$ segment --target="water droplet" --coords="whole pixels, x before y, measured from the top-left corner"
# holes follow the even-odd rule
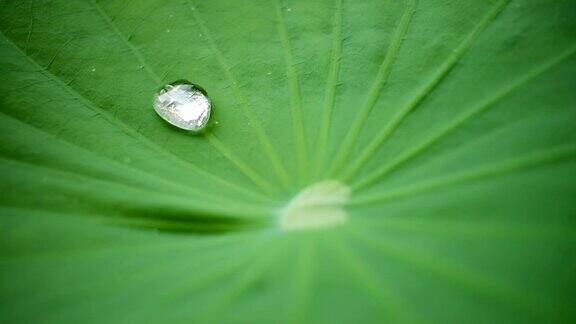
[[[166,33],[170,33],[171,30],[170,29],[166,29]]]
[[[93,66],[91,71],[94,72],[96,71],[96,68],[94,67]]]
[[[158,92],[154,101],[154,108],[158,115],[171,124],[182,129],[194,131],[200,131],[206,127],[210,118],[211,104],[209,99],[204,91],[190,83],[176,83],[168,85]]]
[[[287,10],[289,13],[292,9],[291,8],[287,8]]]
[[[137,69],[140,70],[142,70],[144,67],[141,65],[139,65]]]

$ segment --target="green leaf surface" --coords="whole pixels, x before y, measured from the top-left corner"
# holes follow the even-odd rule
[[[105,0],[4,0],[0,2],[0,322],[7,323],[315,323],[417,322],[448,323],[576,322],[576,2],[572,0],[398,1],[199,0],[135,1]],[[210,129],[200,136],[181,131],[160,120],[152,108],[153,95],[167,83],[186,79],[205,88],[214,106]]]

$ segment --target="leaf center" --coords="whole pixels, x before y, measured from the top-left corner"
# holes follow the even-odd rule
[[[293,230],[301,230],[339,226],[346,223],[348,219],[347,213],[344,207],[347,203],[351,192],[349,187],[338,181],[332,180],[327,180],[307,187],[300,191],[280,212],[279,225],[282,230],[290,231]]]

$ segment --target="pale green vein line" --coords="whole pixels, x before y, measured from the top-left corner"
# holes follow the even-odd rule
[[[302,106],[297,73],[294,65],[291,45],[285,22],[284,16],[282,10],[281,0],[278,0],[276,8],[278,23],[278,31],[282,41],[290,91],[290,97],[292,118],[292,122],[295,140],[298,174],[301,182],[307,178],[308,172],[308,152],[306,138],[306,133],[303,118]]]
[[[295,268],[292,286],[294,290],[294,295],[288,316],[291,320],[288,322],[293,323],[303,323],[307,322],[310,302],[312,297],[311,295],[313,291],[315,268],[315,261],[317,257],[315,242],[315,237],[306,236],[298,243],[302,243],[302,248],[297,250],[298,256],[297,255],[298,260]]]
[[[407,116],[419,106],[425,99],[444,79],[454,67],[459,60],[467,53],[481,33],[490,25],[505,8],[509,0],[501,0],[493,7],[483,19],[462,42],[453,52],[416,96],[393,117],[365,148],[356,159],[350,165],[344,173],[349,178],[362,168],[365,163],[375,154],[378,149],[389,137]]]
[[[83,96],[74,89],[40,65],[25,53],[2,32],[3,39],[24,57],[39,71],[47,78],[58,86],[89,109],[101,116],[112,124],[118,127],[127,134],[176,164],[199,174],[219,184],[224,187],[247,195],[260,197],[262,195],[216,176],[184,160],[150,140],[119,119],[115,117],[105,110],[97,106]]]
[[[29,132],[33,130],[39,133],[40,136],[50,139],[67,148],[79,151],[90,156],[94,159],[98,159],[114,165],[117,170],[125,170],[136,173],[138,180],[149,178],[152,180],[146,181],[151,184],[155,183],[154,187],[157,189],[157,183],[161,183],[167,186],[167,188],[173,188],[174,192],[181,193],[186,193],[188,199],[190,195],[197,196],[210,200],[213,196],[203,190],[201,190],[179,183],[167,178],[162,177],[148,171],[144,171],[129,165],[122,164],[117,161],[104,156],[98,155],[93,152],[61,138],[35,126],[24,122],[17,119],[2,112],[0,112],[0,117],[8,120],[22,128],[23,127],[27,127],[31,128]]]
[[[572,46],[567,50],[561,53],[561,55],[554,57],[516,80],[489,98],[485,100],[473,108],[468,110],[463,114],[455,119],[448,125],[429,137],[424,141],[408,150],[403,154],[369,175],[364,179],[356,184],[352,185],[353,190],[357,191],[374,183],[412,158],[416,156],[449,134],[454,131],[479,114],[487,110],[513,92],[542,74],[563,62],[574,55],[576,51],[576,46]],[[348,179],[353,175],[349,173],[344,175],[344,179]]]
[[[406,34],[408,30],[412,16],[416,10],[418,0],[411,0],[406,7],[399,23],[396,29],[392,40],[388,48],[384,58],[381,64],[376,77],[373,82],[366,99],[340,146],[333,163],[328,172],[328,177],[332,176],[339,171],[345,161],[349,156],[357,141],[359,135],[371,111],[378,99],[387,80]]]
[[[103,290],[116,293],[123,292],[130,288],[138,288],[146,284],[150,278],[166,275],[174,276],[174,278],[186,278],[193,277],[196,281],[216,279],[220,279],[230,273],[214,271],[214,267],[203,267],[204,264],[217,265],[225,269],[230,269],[229,265],[235,265],[230,261],[237,261],[235,257],[239,259],[246,260],[253,255],[250,253],[242,254],[237,251],[215,251],[215,248],[222,249],[222,247],[214,246],[203,246],[209,249],[214,253],[203,253],[191,245],[186,246],[167,246],[172,249],[165,251],[152,251],[157,253],[155,258],[149,258],[156,261],[150,261],[150,263],[140,264],[139,270],[133,273],[127,278],[122,278],[117,282],[103,281],[94,285],[90,284],[85,286],[80,286],[80,288],[90,288],[90,291],[97,291],[100,293],[104,292],[98,288],[103,288]],[[82,294],[87,293],[79,288],[75,293]],[[194,276],[187,276],[191,271],[193,271]],[[194,258],[190,258],[191,252],[194,252]],[[247,244],[244,242],[237,242],[234,244]],[[162,252],[162,256],[157,256],[158,252]],[[170,284],[177,285],[177,281]],[[158,297],[152,294],[151,298]]]
[[[177,281],[175,285],[166,287],[162,290],[162,294],[172,300],[181,303],[183,299],[191,299],[190,291],[197,291],[203,287],[212,286],[212,290],[218,284],[222,284],[222,277],[227,275],[232,276],[236,275],[238,270],[246,266],[246,264],[258,259],[256,256],[264,249],[266,249],[270,244],[272,237],[268,236],[264,236],[258,237],[258,240],[254,240],[254,234],[253,232],[249,241],[239,241],[232,249],[237,251],[229,256],[217,258],[211,268],[212,270],[197,276],[182,276],[185,280]],[[184,304],[183,307],[190,307],[190,305]],[[192,265],[199,265],[195,261]],[[190,301],[194,303],[194,298]],[[244,246],[248,243],[248,246]]]
[[[76,250],[41,251],[37,253],[24,255],[13,255],[8,259],[0,258],[0,264],[8,264],[53,261],[62,261],[82,257],[95,258],[112,253],[132,253],[139,249],[144,249],[148,251],[156,251],[168,248],[177,248],[183,245],[187,253],[195,252],[195,250],[210,251],[227,245],[240,246],[254,237],[254,233],[238,233],[231,235],[218,235],[201,237],[195,236],[159,236],[148,233],[130,231],[130,236],[125,232],[123,237],[135,241],[114,241],[118,245],[87,246],[82,248],[82,255]],[[75,211],[69,212],[63,210],[51,211],[35,209],[29,206],[25,207],[0,206],[0,214],[6,216],[22,219],[36,217],[64,220],[66,224],[77,224],[79,218],[76,216],[82,216],[81,222],[87,226],[100,226],[105,225],[105,220],[109,220],[109,216],[92,213],[88,214]],[[95,227],[90,227],[93,231]],[[40,224],[36,226],[44,226]]]
[[[270,193],[276,190],[274,186],[255,172],[244,161],[238,157],[218,139],[215,135],[211,134],[205,135],[206,139],[224,155],[228,160],[232,162],[253,182],[266,192]]]
[[[506,280],[486,275],[457,262],[426,251],[421,251],[411,246],[400,245],[385,237],[366,230],[354,229],[353,234],[357,239],[389,256],[419,268],[427,273],[433,274],[469,290],[475,293],[480,293],[489,298],[496,298],[499,302],[526,310],[538,309],[544,312],[546,316],[559,317],[557,305],[551,305],[550,300],[542,296],[533,294],[519,286]],[[563,310],[570,309],[563,306]]]
[[[540,152],[534,153],[481,167],[469,170],[459,172],[427,181],[410,185],[383,193],[373,194],[360,196],[352,201],[350,205],[358,205],[380,203],[391,200],[403,198],[442,188],[456,185],[462,183],[500,175],[505,175],[512,172],[573,158],[576,154],[576,144],[568,144]]]
[[[576,242],[576,229],[567,224],[532,224],[524,222],[504,222],[497,220],[444,219],[429,219],[412,217],[408,218],[404,217],[380,217],[382,218],[358,219],[356,222],[373,228],[414,233],[422,233],[440,236],[444,238],[449,237],[456,237],[467,240],[476,239],[484,240],[486,239],[519,240],[524,241],[529,240],[538,242],[545,241]]]
[[[266,154],[271,162],[275,172],[285,187],[289,187],[291,183],[290,178],[268,135],[260,123],[253,111],[251,106],[244,96],[224,56],[219,49],[217,45],[193,4],[189,3],[193,18],[205,37],[220,67],[227,79],[242,110],[244,115],[246,116]]]
[[[215,216],[236,217],[240,216],[245,217],[268,217],[271,213],[270,209],[257,206],[252,206],[237,202],[231,203],[222,202],[210,204],[208,201],[196,201],[192,202],[189,197],[177,195],[158,192],[129,184],[114,181],[107,179],[103,179],[92,177],[85,175],[38,165],[27,162],[12,159],[4,157],[0,157],[0,165],[3,164],[24,169],[29,173],[36,171],[43,175],[52,174],[60,181],[73,181],[84,184],[91,183],[100,183],[120,191],[125,191],[127,190],[147,195],[153,195],[156,199],[163,198],[167,201],[187,207],[192,211],[198,211],[204,213],[210,213]],[[235,206],[231,209],[227,206]]]
[[[395,294],[391,290],[389,286],[384,283],[370,266],[350,248],[344,243],[340,235],[336,236],[330,236],[331,240],[331,249],[345,266],[350,270],[352,279],[356,280],[365,291],[372,297],[372,301],[377,308],[388,318],[388,321],[404,323],[408,323],[417,322],[417,315]]]
[[[155,241],[156,245],[151,245],[143,242],[147,252],[155,254],[155,258],[145,258],[137,261],[138,271],[133,271],[129,277],[109,277],[108,280],[84,280],[75,285],[63,287],[48,293],[44,290],[25,299],[25,303],[41,304],[45,304],[56,299],[61,299],[65,298],[74,299],[78,296],[84,295],[88,292],[100,294],[114,292],[118,294],[115,298],[122,297],[130,288],[144,285],[148,282],[144,279],[149,279],[155,275],[161,270],[172,275],[175,269],[190,268],[183,265],[184,261],[191,262],[186,256],[190,254],[190,250],[195,251],[190,244],[180,244],[180,246],[174,246],[175,241],[170,244],[163,244]],[[116,261],[129,253],[139,252],[133,245],[129,249],[123,248],[121,249],[115,248],[111,250],[106,250],[107,254],[98,253],[79,253],[76,250],[74,254],[64,256],[60,256],[56,260],[61,259],[65,263],[73,261],[78,258],[94,257],[98,260],[104,259],[110,262]],[[86,305],[80,297],[73,310],[82,312],[82,307]],[[199,257],[195,258],[202,262],[210,262],[213,256],[204,254]],[[32,261],[39,265],[48,260],[37,255]],[[114,302],[114,298],[105,300],[103,303]],[[17,268],[19,265],[10,264],[13,268]],[[161,262],[154,262],[150,260],[157,260]]]
[[[150,67],[141,53],[119,29],[116,25],[110,18],[105,10],[94,0],[90,0],[91,3],[98,12],[102,18],[106,21],[109,26],[130,50],[137,59],[140,65],[143,67],[156,83],[159,87],[163,86],[162,78]],[[220,142],[214,147],[237,168],[241,172],[245,174],[249,179],[253,181],[257,178],[262,178],[258,176],[254,177],[256,172],[249,167],[241,159],[234,155],[232,155],[232,150],[226,147],[224,143]],[[262,183],[259,179],[253,183],[261,187]],[[215,143],[212,140],[211,143]]]
[[[263,277],[264,275],[279,256],[279,254],[270,252],[275,243],[280,241],[273,242],[273,240],[259,250],[256,258],[252,259],[250,265],[240,270],[242,272],[236,274],[236,280],[231,284],[226,286],[226,290],[218,296],[218,299],[211,303],[211,305],[203,310],[201,314],[206,314],[207,317],[220,316],[219,314],[227,313],[226,308],[242,297],[242,296],[250,286]],[[215,323],[220,322],[215,318],[212,320],[205,321]]]
[[[212,251],[225,245],[232,245],[237,246],[246,243],[247,238],[243,236],[218,235],[202,237],[200,243],[200,238],[196,237],[194,243],[179,236],[152,236],[139,231],[137,236],[127,236],[131,239],[138,238],[131,242],[124,241],[118,242],[114,245],[105,244],[101,246],[84,246],[80,255],[77,249],[43,251],[36,251],[32,254],[20,255],[12,255],[8,258],[0,257],[0,265],[11,265],[63,261],[78,258],[87,258],[92,259],[115,253],[121,254],[134,252],[144,249],[148,252],[159,252],[164,255],[162,250],[168,248],[183,248],[187,254],[194,252],[200,252],[204,249]],[[95,226],[108,225],[105,221],[109,220],[109,216],[74,212],[68,212],[64,210],[51,212],[30,208],[0,206],[0,212],[3,216],[24,219],[36,217],[49,218],[67,221],[67,224],[77,224],[78,216],[82,216],[82,223],[94,230]],[[39,223],[36,228],[44,225]]]
[[[335,12],[332,35],[333,35],[332,51],[329,70],[324,98],[324,102],[322,108],[318,139],[316,145],[316,153],[314,171],[314,176],[318,177],[322,167],[324,166],[326,156],[326,152],[331,125],[336,93],[338,82],[341,63],[343,42],[342,29],[343,13],[342,4],[343,0],[335,0]]]
[[[177,280],[169,285],[165,285],[160,288],[160,293],[167,298],[176,302],[176,298],[180,298],[176,303],[180,304],[183,298],[189,299],[191,290],[195,292],[210,285],[214,288],[228,277],[234,277],[237,273],[237,269],[245,267],[249,263],[258,258],[257,253],[263,248],[259,245],[255,247],[250,245],[246,246],[246,242],[237,242],[236,244],[241,247],[225,253],[207,253],[197,258],[190,258],[185,256],[176,259],[174,264],[169,263],[161,267],[157,267],[154,272],[148,272],[141,276],[141,281],[132,283],[133,288],[143,284],[151,277],[158,276],[162,276],[174,269],[179,271],[173,275],[175,279],[185,278],[185,281]],[[145,298],[153,299],[158,296],[151,294]],[[206,308],[199,311],[205,313],[210,311]],[[211,267],[205,267],[208,263]],[[167,322],[174,322],[171,319]],[[196,313],[198,318],[200,313]]]
[[[189,258],[191,251],[197,252],[197,245],[191,245],[180,247],[174,247],[162,253],[161,257],[170,256],[164,262],[140,263],[140,269],[127,278],[116,278],[111,285],[109,281],[86,281],[67,290],[63,290],[45,295],[34,296],[34,304],[44,304],[56,297],[61,298],[66,297],[71,298],[96,292],[103,295],[110,295],[113,291],[117,296],[118,300],[113,299],[105,300],[109,303],[116,303],[120,300],[125,300],[130,297],[129,289],[140,287],[149,283],[150,279],[167,273],[175,279],[182,278],[188,278],[186,283],[176,280],[172,281],[171,285],[163,285],[160,290],[163,296],[170,296],[166,288],[186,289],[187,297],[191,291],[197,291],[198,287],[207,283],[211,283],[228,275],[233,270],[252,257],[254,252],[251,246],[244,246],[245,242],[240,241],[235,245],[242,248],[242,253],[235,251],[218,251],[214,254],[214,247],[210,247],[213,253],[196,255],[196,258]],[[82,307],[92,307],[89,303],[79,302],[73,311],[82,312]],[[140,299],[148,301],[159,295],[149,294],[145,296]],[[202,267],[203,264],[217,265],[217,267]],[[194,275],[189,275],[192,270]],[[149,259],[160,259],[158,257]]]
[[[94,0],[90,0],[91,5],[94,7],[101,17],[103,19],[107,22],[108,25],[114,32],[123,42],[131,51],[133,55],[137,58],[138,62],[147,72],[158,86],[162,86],[162,80],[158,76],[151,68],[140,52],[124,35],[118,28],[114,22],[110,18],[104,9]]]

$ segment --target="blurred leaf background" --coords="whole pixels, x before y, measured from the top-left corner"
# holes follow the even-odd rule
[[[4,323],[285,323],[414,322],[451,323],[573,322],[576,318],[576,230],[576,2],[572,0],[393,1],[151,0],[6,0],[0,1],[0,232],[0,320]],[[278,227],[279,210],[303,188],[329,178],[351,187],[347,224],[331,228],[287,232]],[[203,136],[192,135],[165,124],[152,110],[152,97],[161,86],[184,78],[205,88],[214,104],[211,130]]]

